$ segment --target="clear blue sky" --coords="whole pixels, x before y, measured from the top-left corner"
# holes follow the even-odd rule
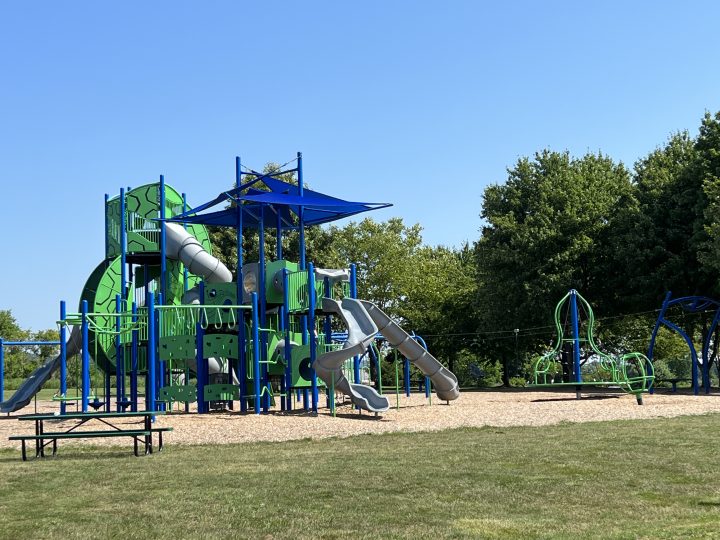
[[[705,110],[720,111],[720,5],[716,2],[482,2],[478,1],[248,2],[5,2],[0,6],[0,309],[11,308],[22,326],[37,329],[53,326],[61,297],[74,309],[85,279],[103,256],[103,194],[116,193],[120,186],[155,181],[160,174],[197,204],[232,184],[235,154],[254,167],[291,159],[299,149],[304,153],[306,178],[313,188],[352,200],[391,201],[395,207],[374,214],[378,220],[400,215],[409,223],[421,222],[427,243],[455,245],[478,237],[483,186],[504,181],[506,166],[545,147],[579,154],[600,150],[630,165],[680,129],[695,131]]]

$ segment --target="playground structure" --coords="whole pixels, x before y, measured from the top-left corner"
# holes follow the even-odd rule
[[[533,362],[532,387],[568,387],[575,388],[578,399],[582,389],[590,387],[616,387],[635,396],[639,405],[643,405],[642,394],[650,389],[654,378],[652,363],[643,353],[633,352],[620,355],[613,355],[600,351],[594,339],[594,314],[590,305],[574,288],[566,294],[557,305],[554,314],[557,338],[554,348]],[[583,329],[585,336],[580,336]]]
[[[718,325],[720,318],[720,302],[704,296],[689,296],[672,299],[672,292],[668,291],[665,297],[652,333],[648,351],[648,358],[654,362],[655,343],[660,328],[665,327],[681,336],[688,347],[691,358],[691,383],[694,395],[698,395],[700,387],[698,376],[701,372],[702,387],[707,395],[710,391],[710,375],[712,364],[718,361],[717,348],[719,330]],[[701,354],[698,355],[693,338],[679,323],[671,321],[669,311],[673,307],[679,308],[683,314],[704,314],[708,312],[713,313],[709,327],[704,320],[701,340],[702,344]],[[654,386],[651,386],[650,391],[654,391]],[[677,380],[672,381],[674,387]]]
[[[144,410],[168,410],[179,403],[187,412],[194,401],[200,414],[216,406],[232,408],[237,401],[241,411],[268,412],[278,396],[281,410],[293,410],[301,397],[303,408],[317,413],[320,388],[327,390],[329,407],[335,411],[335,390],[347,396],[355,407],[378,414],[391,406],[380,382],[380,358],[370,346],[379,334],[405,357],[405,388],[409,392],[409,364],[415,364],[426,378],[426,396],[433,386],[439,398],[448,402],[460,396],[456,377],[430,354],[419,337],[409,335],[375,305],[357,298],[356,268],[323,270],[306,261],[305,228],[390,205],[344,201],[303,187],[302,156],[299,152],[294,167],[266,173],[245,169],[236,157],[235,187],[192,209],[183,195],[167,185],[162,175],[159,182],[121,190],[118,197],[105,196],[105,256],[86,281],[77,312],[68,312],[64,301],[60,303],[60,354],[41,365],[0,408],[3,413],[15,412],[28,404],[54,372],[60,372],[60,414],[66,414],[68,401],[77,399],[83,413],[92,408],[138,411],[142,408],[139,386],[144,378]],[[235,228],[237,253],[235,276],[213,253],[207,226]],[[67,359],[80,354],[80,385],[78,398],[68,395]],[[243,230],[258,231],[259,260],[247,264],[243,259]],[[298,231],[299,262],[283,259],[283,239],[288,231]],[[361,357],[377,365],[376,388],[362,383]],[[265,230],[276,231],[275,259],[270,261],[265,246]],[[92,369],[101,371],[104,383],[103,399],[91,388]],[[339,316],[348,330],[339,343],[332,331],[332,315]],[[284,180],[293,174],[298,184]],[[225,208],[205,212],[218,204]],[[3,374],[0,364],[0,389]]]

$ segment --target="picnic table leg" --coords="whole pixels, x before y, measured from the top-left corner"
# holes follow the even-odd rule
[[[137,458],[139,456],[138,451],[138,441],[137,437],[133,437],[134,445],[134,454]]]
[[[45,456],[45,450],[44,439],[40,438],[39,440],[40,450],[40,456],[44,458]],[[42,435],[44,431],[43,421],[41,419],[40,421],[40,435]]]
[[[158,431],[158,452],[161,452],[163,448],[163,434],[161,430],[159,433]]]
[[[53,440],[52,455],[53,457],[56,456],[57,452],[57,438],[54,438]]]
[[[23,461],[27,461],[26,448],[26,443],[25,439],[22,439],[21,441],[22,447],[22,451],[21,449],[22,455],[22,459]]]
[[[150,416],[145,416],[145,429],[148,433],[146,436],[146,453],[153,454],[153,450],[152,431],[151,432],[152,426],[152,421]]]
[[[39,435],[41,434],[41,430],[40,426],[41,422],[40,420],[35,420],[35,433],[36,437],[35,441],[36,451],[36,458],[40,456],[40,442]]]

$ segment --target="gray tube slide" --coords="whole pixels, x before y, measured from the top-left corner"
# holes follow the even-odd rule
[[[166,251],[167,257],[179,260],[186,266],[191,273],[201,276],[209,283],[227,283],[232,281],[232,274],[221,261],[206,251],[197,239],[180,225],[173,223],[166,223]]]
[[[439,398],[446,401],[451,401],[459,398],[459,385],[456,376],[438,361],[423,347],[372,302],[361,301],[370,316],[390,345],[400,351],[404,357],[417,366],[424,374],[430,378]]]
[[[373,412],[383,412],[389,410],[389,403],[387,398],[381,395],[373,388],[367,385],[350,383],[342,372],[342,367],[346,360],[355,356],[364,354],[377,333],[377,328],[360,301],[348,298],[343,299],[341,303],[328,298],[322,298],[322,312],[337,314],[342,318],[348,328],[348,337],[342,349],[331,351],[319,356],[313,364],[316,374],[324,381],[328,388],[332,387],[350,397],[352,403],[361,408]]]
[[[14,412],[28,405],[32,399],[47,381],[50,377],[60,366],[62,356],[58,356],[49,360],[36,369],[20,386],[15,392],[7,401],[0,403],[0,413],[9,413]],[[82,343],[80,327],[75,326],[72,330],[68,341],[66,345],[66,354],[68,358],[76,354],[81,350]]]

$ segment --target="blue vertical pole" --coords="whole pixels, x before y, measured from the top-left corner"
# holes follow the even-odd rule
[[[409,397],[411,392],[410,381],[410,363],[408,359],[404,357],[403,364],[403,370],[404,388],[406,396]]]
[[[146,411],[155,411],[155,397],[156,399],[155,389],[156,381],[155,383],[156,355],[156,321],[155,298],[153,292],[148,292],[147,297],[147,314],[148,318],[147,323],[148,332],[147,353],[147,372],[146,405]]]
[[[267,325],[266,310],[266,278],[265,274],[266,270],[265,257],[266,252],[264,219],[265,215],[265,205],[261,203],[260,210],[260,216],[258,233],[259,237],[259,260],[258,281],[260,326],[264,329]],[[262,403],[264,412],[268,412],[270,401],[268,370],[267,333],[263,331],[260,335],[260,347],[262,363],[261,365],[262,383],[264,390]]]
[[[258,306],[258,296],[256,292],[253,292],[251,296],[252,300],[252,331],[253,353],[253,376],[254,402],[255,414],[260,414],[260,350]]]
[[[187,293],[188,287],[188,276],[189,278],[188,268],[183,264],[183,291]],[[185,193],[182,193],[182,200],[183,214],[188,210],[187,201],[187,197]],[[183,228],[187,231],[187,223],[183,223]]]
[[[105,412],[111,412],[111,375],[109,371],[104,373],[104,408]]]
[[[304,211],[303,205],[299,205],[298,210],[299,246],[299,270],[306,270],[306,247],[305,234]],[[297,151],[298,192],[299,197],[304,197],[304,183],[303,176],[302,153]],[[307,316],[301,315],[301,330],[303,338],[303,344],[307,344],[308,322]],[[307,389],[303,389],[303,399],[304,407],[307,411]]]
[[[110,233],[109,229],[108,210],[108,205],[109,195],[106,193],[104,196],[104,213],[105,233],[104,237],[105,249],[105,256],[108,260],[109,238]]]
[[[121,268],[120,291],[122,298],[125,297],[127,277],[126,272],[127,241],[126,237],[127,221],[125,199],[125,189],[121,187],[120,192],[120,236],[121,258]]]
[[[60,343],[60,394],[62,398],[66,398],[67,388],[67,358],[66,327],[65,323],[66,315],[66,301],[60,301],[60,333],[59,337]],[[62,415],[66,414],[66,401],[62,400],[60,406],[60,411]],[[2,397],[2,368],[0,365],[0,400]]]
[[[137,302],[132,302],[132,317],[133,329],[132,334],[131,357],[130,390],[131,398],[131,412],[137,412],[138,408],[138,355],[139,335],[136,327],[138,320],[138,315]]]
[[[276,260],[282,260],[283,256],[282,237],[282,220],[280,211],[277,211],[276,234]]]
[[[350,271],[350,295],[352,299],[357,299],[357,269],[355,264],[351,264]],[[353,361],[353,376],[354,380],[353,382],[357,384],[361,383],[360,370],[360,356],[354,356]]]
[[[87,300],[83,300],[81,306],[81,311],[82,357],[81,363],[82,385],[82,399],[81,404],[82,412],[88,412],[88,402],[90,386],[90,375],[89,371],[90,367],[89,342],[88,323],[88,304]]]
[[[311,376],[312,392],[312,410],[315,414],[318,409],[318,389],[317,376],[313,366],[316,359],[316,345],[315,322],[316,297],[315,290],[315,279],[314,266],[311,262],[308,266],[308,286],[309,302],[308,317],[310,353]]]
[[[285,342],[284,352],[285,368],[285,388],[287,396],[286,399],[286,410],[292,410],[292,358],[289,305],[289,273],[287,269],[283,269],[283,311],[285,335],[284,334]]]
[[[579,324],[579,319],[577,301],[577,293],[574,289],[570,291],[570,297],[572,317],[573,335],[574,351],[573,349],[574,357],[575,382],[580,383],[582,382],[582,377],[580,371],[580,347]]]
[[[166,215],[166,195],[164,175],[160,175],[160,217],[161,221],[160,232],[160,246],[161,268],[161,286],[162,300],[159,302],[167,301],[167,284],[166,251],[166,225],[165,221]]]
[[[122,383],[124,376],[122,366],[123,360],[123,353],[120,334],[122,326],[120,314],[122,310],[122,302],[120,294],[116,294],[115,305],[116,313],[115,322],[116,340],[115,344],[116,348],[116,357],[115,361],[116,367],[115,371],[116,379],[116,412],[122,412],[122,406],[121,402],[123,399]]]
[[[205,397],[204,392],[204,388],[207,383],[207,363],[204,357],[204,331],[203,327],[204,311],[201,307],[196,326],[196,370],[197,392],[198,412],[199,414],[207,412]],[[205,299],[205,283],[201,280],[199,287],[200,305],[204,305]]]
[[[305,230],[304,217],[304,209],[301,204],[298,208],[299,234],[299,262],[300,270],[305,270],[306,260]],[[302,153],[297,151],[298,189],[298,193],[300,197],[304,196],[303,174],[302,159]]]
[[[247,363],[246,354],[247,340],[245,332],[244,315],[244,310],[238,310],[238,375],[240,386],[239,391],[241,412],[247,412]],[[236,201],[236,218],[237,222],[236,237],[237,261],[236,271],[237,293],[237,304],[243,304],[243,275],[242,268],[244,260],[243,255],[243,220],[242,203],[238,198]],[[242,181],[241,162],[241,158],[236,155],[235,180],[236,189],[240,187]]]
[[[694,395],[699,395],[698,373],[698,363],[699,365],[697,354],[693,346],[691,346],[692,370],[692,386]]]
[[[160,396],[160,390],[165,384],[165,380],[166,374],[165,370],[166,366],[166,362],[162,358],[160,352],[160,340],[164,313],[160,310],[156,310],[157,314],[156,335],[156,342],[158,346],[157,361],[156,384],[156,396]],[[163,401],[158,403],[155,410],[166,410],[166,403]],[[163,305],[164,299],[163,294],[160,293],[156,296],[158,305]]]

